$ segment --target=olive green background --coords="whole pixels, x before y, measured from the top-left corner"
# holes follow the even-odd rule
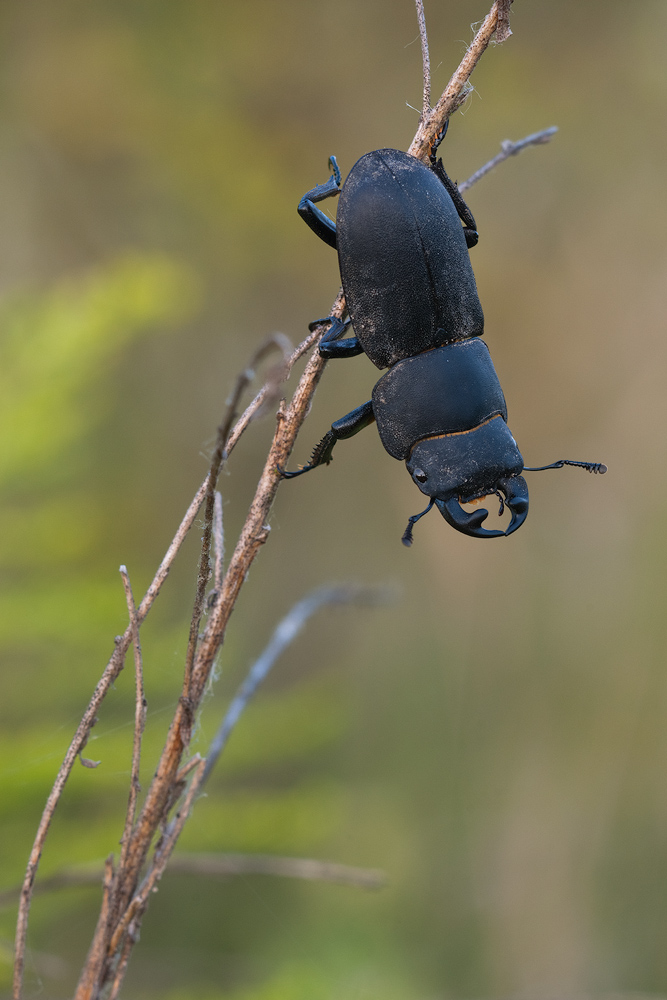
[[[457,535],[434,511],[417,526],[412,550],[399,544],[408,517],[424,505],[402,466],[383,452],[373,427],[337,448],[333,465],[279,489],[270,534],[239,600],[193,749],[203,752],[227,700],[283,613],[310,588],[332,580],[392,584],[398,596],[389,608],[321,611],[286,655],[240,725],[182,840],[183,850],[276,852],[383,868],[390,881],[382,892],[257,877],[221,881],[167,874],[151,904],[122,995],[131,1000],[425,1000],[508,996],[561,998],[667,992],[667,675],[665,661],[667,341],[665,337],[667,8],[660,0],[515,0],[510,41],[489,49],[473,76],[475,92],[454,119],[442,150],[448,171],[459,181],[496,153],[500,141],[558,124],[554,142],[510,160],[468,193],[481,238],[471,255],[486,318],[486,337],[508,401],[509,422],[528,465],[565,457],[607,462],[603,480],[573,469],[532,475],[530,519],[514,537],[485,542]],[[364,152],[382,146],[408,148],[422,103],[420,50],[412,0],[257,0],[28,0],[0,5],[0,642],[2,647],[0,883],[20,882],[43,803],[74,728],[127,616],[117,566],[126,562],[136,594],[142,594],[198,484],[233,377],[265,335],[278,329],[298,343],[311,319],[326,314],[339,284],[335,254],[310,233],[294,212],[302,192],[327,178],[326,157],[336,152],[344,175]],[[41,875],[118,850],[130,765],[134,680],[127,670],[109,697],[85,754],[102,764],[73,772],[44,852]],[[178,692],[200,532],[194,530],[143,633],[149,713],[143,781],[149,780]],[[26,997],[70,998],[92,931],[101,892],[95,886],[36,897],[30,926]],[[291,462],[304,461],[330,422],[366,400],[378,373],[364,357],[329,365]],[[435,92],[440,93],[487,8],[480,0],[426,2]],[[271,416],[251,427],[221,480],[228,550],[242,523],[272,434]],[[0,912],[3,983],[8,983],[15,910]]]

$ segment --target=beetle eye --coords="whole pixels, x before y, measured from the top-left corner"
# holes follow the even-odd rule
[[[428,478],[427,474],[423,472],[420,468],[414,469],[413,475],[414,479],[419,482],[424,483]]]

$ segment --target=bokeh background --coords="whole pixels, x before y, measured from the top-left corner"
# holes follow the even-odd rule
[[[557,124],[556,140],[503,165],[468,193],[481,236],[472,257],[486,318],[486,336],[508,401],[511,425],[528,465],[566,457],[607,462],[604,480],[573,469],[532,475],[530,519],[513,538],[485,543],[455,534],[435,512],[418,524],[411,551],[399,544],[408,517],[423,504],[401,465],[384,453],[373,428],[337,448],[334,465],[280,489],[270,532],[234,614],[194,749],[202,752],[234,689],[280,617],[310,588],[329,581],[389,582],[399,594],[393,607],[321,612],[287,654],[243,721],[182,840],[183,850],[276,852],[383,868],[390,882],[380,893],[255,876],[221,881],[167,874],[149,910],[124,989],[127,1000],[413,1000],[510,996],[561,998],[667,992],[667,698],[665,588],[667,569],[665,428],[667,415],[665,131],[667,6],[660,0],[516,0],[509,42],[489,49],[473,76],[475,92],[452,122],[443,152],[449,174],[461,180],[497,152],[499,142]],[[336,152],[344,174],[370,148],[409,146],[421,101],[420,49],[412,0],[255,0],[29,0],[0,7],[0,510],[2,691],[0,881],[7,888],[20,881],[47,790],[126,615],[117,565],[127,563],[136,594],[142,594],[205,470],[213,435],[235,374],[266,334],[278,329],[298,343],[311,319],[326,314],[339,284],[335,255],[307,230],[294,211],[302,192],[327,178],[326,157]],[[43,876],[118,849],[130,766],[134,679],[128,669],[105,704],[87,752],[101,766],[74,771],[41,862]],[[197,566],[195,530],[143,632],[149,717],[143,777],[149,779],[177,694]],[[30,925],[26,996],[69,998],[91,936],[101,892],[93,886],[36,897]],[[377,370],[362,358],[329,365],[292,461],[302,461],[331,422],[368,398]],[[435,92],[440,93],[488,6],[482,0],[427,2]],[[273,430],[271,417],[252,425],[222,479],[228,547],[242,523]],[[15,909],[0,912],[3,982],[8,983]]]

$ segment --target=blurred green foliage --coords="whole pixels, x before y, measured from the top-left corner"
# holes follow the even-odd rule
[[[515,1],[510,41],[489,50],[473,76],[476,92],[452,123],[443,152],[449,174],[462,179],[493,155],[500,142],[557,123],[557,139],[502,166],[468,195],[482,236],[472,258],[486,317],[487,338],[508,401],[511,426],[529,465],[566,457],[604,460],[611,470],[603,481],[565,470],[532,479],[530,519],[512,539],[487,545],[454,535],[434,513],[420,522],[409,553],[399,537],[419,498],[400,466],[383,453],[372,429],[341,447],[331,468],[280,488],[268,540],[238,603],[193,749],[204,750],[239,680],[282,614],[309,588],[331,580],[399,581],[404,597],[395,609],[323,612],[296,642],[240,725],[183,837],[184,849],[298,852],[387,870],[390,884],[380,893],[255,876],[222,881],[167,874],[148,913],[123,994],[130,1000],[269,1000],[580,995],[667,992],[667,783],[665,428],[667,205],[664,197],[667,85],[662,49],[667,13],[663,0]],[[125,562],[139,598],[206,470],[206,459],[233,377],[265,334],[279,328],[298,342],[311,319],[325,314],[338,286],[335,256],[308,233],[293,211],[302,193],[326,177],[326,157],[335,152],[344,172],[369,148],[409,145],[422,101],[419,44],[412,0],[255,2],[195,0],[35,0],[0,7],[0,640],[2,650],[0,879],[5,887],[20,881],[43,802],[78,720],[127,616],[116,567]],[[129,775],[133,686],[129,670],[110,694],[86,752],[100,767],[74,771],[44,853],[41,873],[101,858],[118,846]],[[149,716],[142,780],[150,778],[178,691],[196,566],[198,527],[191,534],[143,631]],[[81,887],[35,898],[25,995],[69,998],[96,920],[99,890]],[[293,460],[302,461],[328,425],[367,398],[377,373],[363,360],[328,367]],[[426,5],[435,93],[443,89],[487,3],[451,0]],[[230,552],[262,466],[272,422],[252,424],[221,479],[227,548]],[[0,914],[1,966],[7,973],[14,912]]]

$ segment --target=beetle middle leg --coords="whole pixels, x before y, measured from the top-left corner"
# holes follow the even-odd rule
[[[325,184],[319,185],[307,192],[300,201],[297,210],[300,216],[317,236],[330,246],[336,248],[336,224],[318,208],[315,203],[340,194],[340,185],[341,177],[335,156],[331,156],[328,161],[333,174]]]
[[[351,326],[351,320],[344,321],[337,316],[330,316],[323,319],[317,320],[309,324],[309,330],[313,330],[317,326],[326,322],[332,323],[330,329],[322,336],[319,346],[319,355],[327,360],[351,357],[364,353],[363,349],[356,336],[340,339],[341,335]]]
[[[333,448],[338,440],[350,438],[375,421],[375,416],[373,410],[372,401],[368,401],[347,414],[332,424],[330,429],[313,450],[309,463],[296,471],[290,472],[277,468],[282,478],[289,479],[298,476],[323,464],[329,464],[332,459]]]

